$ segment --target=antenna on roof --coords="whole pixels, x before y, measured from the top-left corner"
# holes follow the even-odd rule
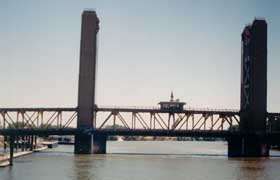
[[[170,101],[173,102],[174,100],[173,90],[172,92],[171,90],[171,97],[170,95],[171,99]]]

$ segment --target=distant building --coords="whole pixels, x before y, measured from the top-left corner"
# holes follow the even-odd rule
[[[184,109],[184,105],[187,103],[183,102],[180,102],[179,99],[174,100],[174,96],[172,91],[171,93],[171,97],[170,101],[162,101],[158,103],[160,105],[160,109],[162,110],[173,111],[182,111]]]

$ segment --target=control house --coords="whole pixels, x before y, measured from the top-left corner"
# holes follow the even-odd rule
[[[179,99],[174,100],[174,97],[173,92],[171,92],[170,101],[162,101],[158,103],[160,105],[160,109],[162,110],[169,111],[183,111],[184,109],[184,105],[186,105],[186,103],[184,102],[180,102]]]

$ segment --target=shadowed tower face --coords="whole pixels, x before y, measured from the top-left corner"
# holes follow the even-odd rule
[[[269,156],[269,148],[256,133],[264,133],[266,130],[267,104],[267,24],[265,20],[255,20],[252,24],[245,27],[242,33],[242,45],[241,78],[241,83],[240,122],[240,129],[242,132],[252,134],[243,138],[235,137],[230,138],[228,142],[228,155],[234,157],[254,157]]]
[[[96,11],[84,11],[82,15],[82,20],[80,48],[79,86],[78,89],[78,116],[77,127],[85,129],[88,128],[93,128],[94,124],[94,111],[93,111],[95,104],[95,92],[96,70],[96,49],[97,35],[99,28],[99,20],[95,12]],[[82,154],[87,154],[92,153],[92,143],[93,145],[92,135],[78,135],[75,139],[75,153]]]
[[[248,131],[257,132],[264,132],[266,129],[267,98],[267,25],[265,20],[254,20],[253,24],[249,26],[246,26],[242,34],[242,51],[241,84],[241,101],[240,105],[241,113],[241,130],[248,132]]]

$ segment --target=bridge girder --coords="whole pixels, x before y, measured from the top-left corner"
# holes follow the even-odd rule
[[[118,130],[119,125],[123,126],[124,129],[133,130],[141,129],[148,130],[153,130],[157,129],[177,131],[178,130],[226,130],[231,129],[234,125],[238,126],[240,122],[240,115],[239,111],[229,110],[193,109],[189,109],[179,112],[169,112],[154,108],[147,109],[143,108],[123,108],[119,107],[115,108],[110,107],[94,108],[93,111],[95,116],[94,121],[95,129],[113,129]],[[76,128],[77,117],[78,109],[76,108],[0,108],[0,129],[5,129],[9,128],[18,129],[41,129],[58,128],[62,129],[69,128]],[[275,126],[279,124],[280,120],[280,113],[268,113],[267,118],[268,130],[273,131]]]

